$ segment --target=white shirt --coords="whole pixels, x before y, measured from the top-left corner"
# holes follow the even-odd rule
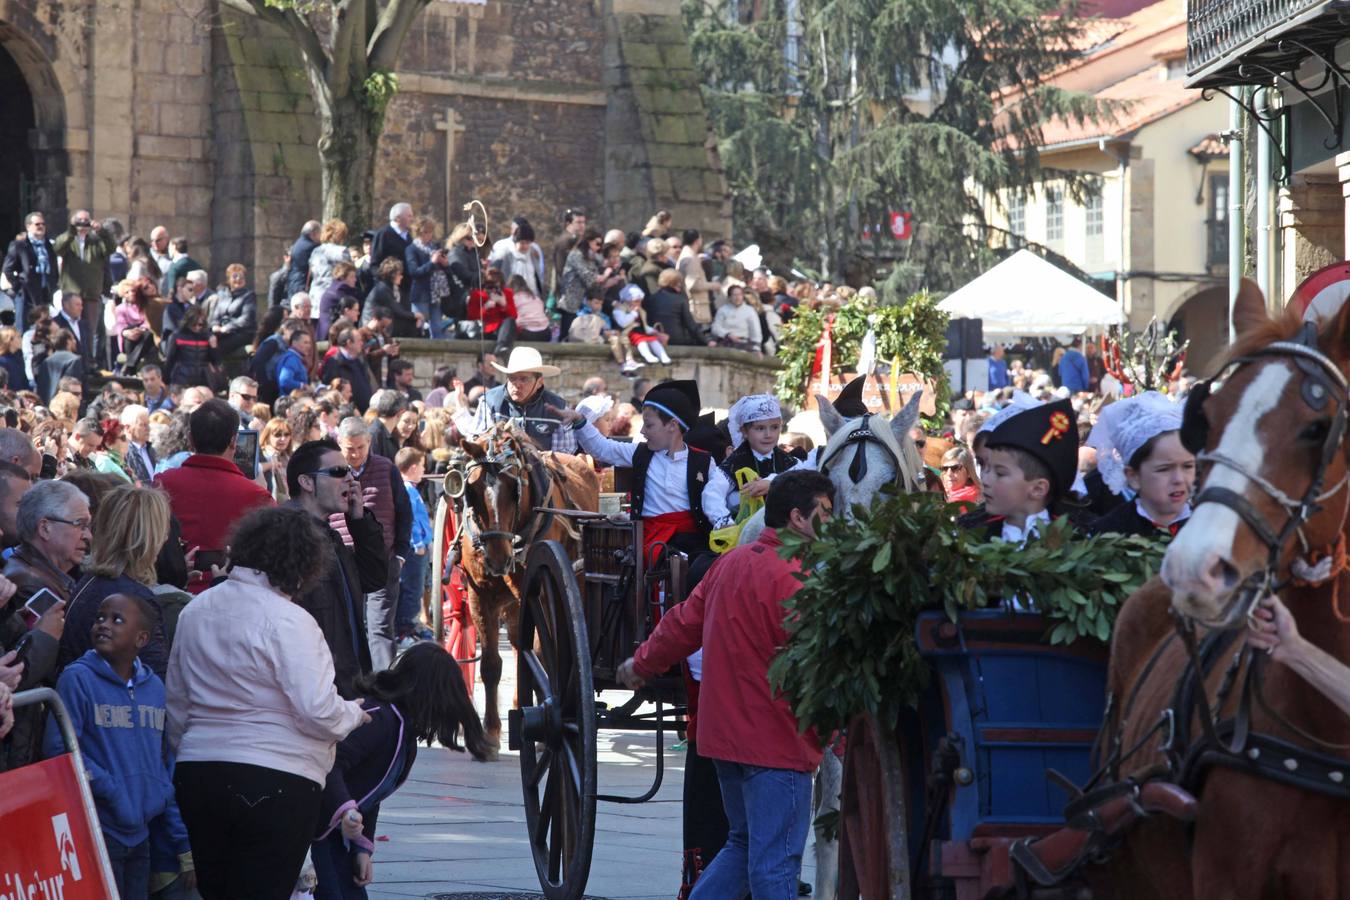
[[[689,452],[687,447],[677,452],[654,453],[648,468],[643,495],[643,517],[649,517],[675,512],[688,512],[691,508],[687,485],[687,464]],[[639,444],[614,441],[603,436],[593,425],[588,423],[576,433],[581,449],[603,464],[630,467]],[[709,466],[708,481],[702,492],[702,510],[715,529],[727,524],[732,520],[725,500],[733,487],[715,463]]]
[[[334,663],[323,635],[312,615],[273,588],[262,572],[235,567],[224,582],[199,594],[181,613],[166,674],[168,737],[179,761],[236,762],[297,774],[323,786],[335,759],[335,744],[359,726],[363,715],[358,701],[342,700],[334,685]]]
[[[1191,517],[1192,511],[1190,504],[1186,503],[1176,516],[1169,521],[1164,523],[1157,522],[1152,516],[1144,507],[1141,500],[1136,499],[1136,510],[1141,517],[1151,522],[1156,526],[1167,528],[1177,523],[1185,521]]]
[[[1020,528],[1005,520],[1003,523],[1001,539],[1006,542],[1022,545],[1033,535],[1039,535],[1042,527],[1050,524],[1051,519],[1048,510],[1043,510],[1027,518],[1024,526]]]
[[[796,460],[792,466],[783,473],[772,473],[767,476],[763,476],[770,484],[778,475],[801,468],[814,469],[816,458],[814,455],[808,457],[808,461]],[[728,499],[728,508],[739,508],[739,490],[729,478],[730,492]],[[762,454],[751,449],[752,456],[758,463],[772,458],[772,453]]]

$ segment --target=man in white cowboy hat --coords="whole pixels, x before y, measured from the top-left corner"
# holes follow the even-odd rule
[[[544,363],[538,349],[526,346],[519,346],[512,350],[506,367],[492,361],[492,366],[506,376],[506,384],[489,389],[479,404],[471,436],[479,435],[491,429],[496,422],[515,420],[541,449],[570,454],[576,452],[577,442],[574,429],[562,427],[563,421],[548,408],[562,409],[567,405],[560,396],[544,388],[544,377],[560,375],[560,368]]]

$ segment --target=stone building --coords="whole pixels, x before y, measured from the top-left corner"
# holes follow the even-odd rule
[[[216,281],[230,262],[243,261],[259,281],[275,267],[303,221],[321,215],[317,128],[297,48],[282,34],[213,0],[0,0],[0,235],[18,233],[25,210],[43,209],[53,231],[64,227],[70,210],[86,206],[99,218],[115,216],[141,235],[160,223],[190,239],[193,256],[207,263]],[[462,204],[475,197],[487,206],[494,232],[514,214],[530,216],[543,238],[559,232],[561,210],[579,206],[603,223],[638,229],[658,206],[672,209],[677,225],[695,225],[714,235],[729,231],[729,205],[675,0],[432,0],[410,32],[399,66],[399,92],[389,109],[378,165],[375,223],[349,223],[355,231],[377,225],[390,204],[401,199],[442,222],[463,220]]]

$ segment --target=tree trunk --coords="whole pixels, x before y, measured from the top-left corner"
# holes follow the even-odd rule
[[[370,110],[355,96],[334,101],[330,114],[325,115],[320,111],[322,131],[318,146],[320,152],[322,172],[323,219],[338,218],[347,223],[351,234],[358,234],[377,220],[373,216],[375,166],[381,117]]]

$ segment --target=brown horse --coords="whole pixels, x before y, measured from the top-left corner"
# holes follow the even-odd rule
[[[572,558],[579,554],[578,534],[564,517],[536,512],[538,508],[567,509],[595,512],[598,508],[599,482],[593,468],[577,456],[538,451],[529,439],[507,423],[500,423],[476,441],[461,439],[460,446],[469,456],[460,513],[459,555],[466,582],[470,610],[482,647],[481,675],[485,694],[485,731],[490,744],[499,749],[502,726],[498,709],[498,688],[503,667],[497,640],[502,619],[505,615],[509,641],[518,649],[517,626],[526,552],[534,541],[549,539],[560,540]]]
[[[1347,402],[1344,374],[1350,364],[1350,306],[1314,335],[1292,314],[1272,321],[1256,286],[1245,281],[1233,314],[1238,336],[1225,382],[1190,405],[1183,438],[1198,448],[1203,480],[1190,521],[1168,549],[1160,576],[1126,601],[1113,635],[1108,688],[1111,699],[1106,748],[1140,748],[1119,763],[1119,774],[1149,777],[1168,764],[1162,747],[1173,728],[1165,712],[1175,707],[1180,740],[1217,748],[1210,765],[1182,766],[1182,776],[1199,801],[1191,830],[1162,817],[1142,821],[1105,866],[1089,871],[1095,897],[1219,900],[1315,900],[1350,896],[1350,809],[1349,803],[1314,786],[1279,783],[1285,775],[1312,776],[1309,751],[1342,758],[1350,751],[1350,719],[1286,667],[1263,657],[1249,680],[1255,653],[1242,654],[1241,630],[1253,604],[1273,585],[1294,616],[1303,635],[1340,660],[1350,659],[1350,619],[1339,606],[1342,589],[1350,596],[1350,575],[1344,564],[1345,529],[1350,500],[1342,423]],[[1174,625],[1178,618],[1195,623],[1200,644],[1234,631],[1234,640],[1217,645],[1190,707],[1174,703],[1192,655]],[[1210,735],[1201,711],[1211,706],[1219,727]],[[1267,736],[1290,746],[1274,754]],[[1175,750],[1167,778],[1178,775]],[[1309,565],[1325,557],[1333,562],[1318,569]],[[1320,777],[1339,783],[1334,768]]]

